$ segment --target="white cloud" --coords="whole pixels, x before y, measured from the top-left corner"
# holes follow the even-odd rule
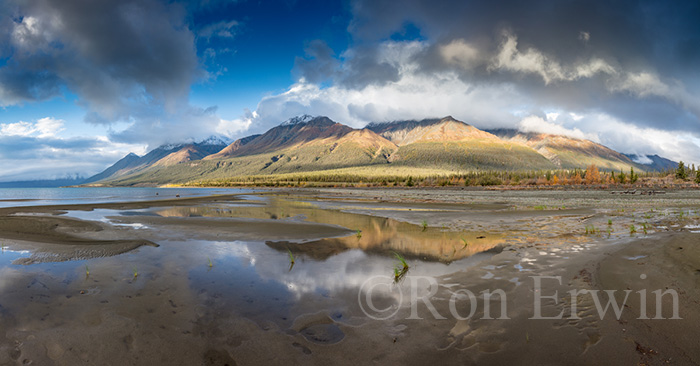
[[[546,113],[547,120],[550,121],[556,121],[556,120],[560,114],[561,113],[555,112],[548,112],[550,113]]]
[[[348,89],[338,86],[323,88],[316,84],[307,83],[303,80],[293,85],[284,93],[264,98],[259,104],[255,114],[248,117],[252,128],[261,132],[293,116],[302,114],[325,115],[334,120],[356,127],[363,127],[369,122],[408,119],[418,119],[451,115],[468,123],[480,125],[484,127],[501,127],[512,124],[518,120],[509,112],[515,104],[527,102],[509,85],[467,85],[454,73],[448,72],[436,76],[402,71],[400,81],[381,85],[370,85],[360,89]]]
[[[660,97],[681,106],[695,114],[696,117],[700,118],[700,98],[689,93],[681,83],[676,81],[670,84],[663,82],[657,74],[652,72],[640,72],[636,73],[627,73],[622,77],[608,81],[608,89],[613,92],[628,92],[637,97],[643,98],[654,97]]]
[[[498,52],[491,61],[489,67],[490,70],[504,70],[527,74],[535,74],[541,76],[546,85],[556,81],[571,81],[583,78],[590,78],[598,74],[616,74],[617,72],[612,66],[602,59],[596,58],[567,67],[564,66],[552,56],[549,56],[534,48],[529,48],[524,51],[518,49],[517,37],[511,34],[506,32]]]
[[[145,146],[132,144],[115,142],[104,136],[64,138],[60,135],[64,129],[64,121],[50,117],[46,117],[33,122],[0,123],[0,180],[5,181],[48,179],[53,179],[80,176],[90,176],[101,171],[130,152],[141,154],[145,153]]]
[[[656,128],[637,126],[633,123],[624,121],[603,113],[592,113],[581,120],[581,126],[591,133],[595,133],[597,141],[620,152],[640,155],[655,154],[676,161],[682,160],[686,162],[700,162],[700,138],[692,133],[681,131],[668,131]]]
[[[562,135],[580,139],[595,139],[595,136],[588,136],[578,128],[567,128],[559,124],[552,122],[548,114],[548,121],[536,116],[531,115],[519,122],[518,126],[521,131],[525,132],[548,133],[546,134]]]
[[[482,55],[476,46],[470,44],[464,40],[458,39],[444,45],[439,46],[439,52],[444,61],[448,64],[454,65],[466,70],[473,69],[483,64],[484,60]]]
[[[207,25],[201,29],[198,33],[199,36],[203,38],[208,40],[215,36],[222,38],[234,38],[236,29],[239,25],[239,22],[235,20],[229,21],[223,21]]]
[[[231,120],[220,119],[218,124],[216,127],[216,132],[225,136],[230,137],[237,135],[249,129],[252,121],[250,118],[241,118],[237,119]]]
[[[590,39],[590,33],[585,31],[580,31],[579,34],[579,40],[584,41],[582,42],[587,43]]]
[[[39,119],[35,122],[26,122],[22,121],[14,123],[10,123],[0,124],[0,135],[11,136],[37,136],[42,138],[47,137],[53,137],[59,132],[63,130],[64,120],[56,119],[49,117]]]

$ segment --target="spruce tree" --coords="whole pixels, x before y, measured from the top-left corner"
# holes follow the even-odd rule
[[[684,161],[680,161],[678,165],[678,167],[676,171],[676,178],[683,180],[686,180],[687,178],[687,173],[686,168],[683,162]]]

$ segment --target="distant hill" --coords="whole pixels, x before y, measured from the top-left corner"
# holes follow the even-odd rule
[[[392,171],[413,172],[456,172],[498,170],[527,170],[584,169],[592,163],[604,170],[628,170],[631,166],[640,171],[651,169],[653,165],[640,164],[629,157],[594,142],[547,134],[523,133],[516,130],[497,130],[485,131],[450,117],[412,121],[400,121],[369,124],[365,129],[356,129],[336,122],[324,116],[302,115],[283,122],[262,134],[241,138],[226,146],[222,141],[216,141],[162,146],[141,157],[132,154],[128,155],[101,173],[90,178],[88,182],[95,185],[128,185],[182,183],[211,180],[226,180],[235,177],[250,177],[324,171],[351,174],[368,170],[390,175]]]
[[[634,162],[627,156],[600,144],[587,140],[583,140],[565,136],[540,133],[524,133],[514,129],[487,130],[502,139],[530,147],[553,163],[559,169],[567,169],[584,168],[592,164],[603,170],[629,170],[631,166],[639,170],[647,170],[649,167],[644,167]]]
[[[638,164],[644,166],[647,170],[660,171],[675,170],[678,166],[679,163],[656,155],[647,155],[641,156],[634,154],[624,154],[629,158],[634,161]]]
[[[54,188],[68,186],[79,185],[85,182],[85,178],[63,178],[65,179],[43,180],[17,181],[7,182],[0,182],[0,188]]]
[[[112,180],[116,178],[129,175],[156,166],[168,166],[193,160],[198,160],[209,155],[217,153],[228,145],[223,139],[216,137],[211,137],[197,143],[183,143],[162,145],[141,157],[133,153],[127,155],[108,168],[104,171],[86,179],[82,184],[89,184],[105,180]]]
[[[140,157],[134,153],[130,153],[100,173],[88,178],[81,183],[86,184],[95,182],[112,177],[118,176],[124,173],[137,166],[137,162],[139,161]]]

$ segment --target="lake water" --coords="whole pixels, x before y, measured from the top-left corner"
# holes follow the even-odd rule
[[[42,205],[100,203],[131,201],[142,201],[175,198],[177,194],[181,197],[190,197],[251,192],[253,190],[245,189],[199,188],[168,188],[146,187],[137,188],[117,187],[81,187],[77,188],[0,188],[0,207],[34,206]]]

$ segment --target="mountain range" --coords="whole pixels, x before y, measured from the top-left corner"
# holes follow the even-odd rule
[[[245,137],[229,143],[222,139],[214,137],[197,143],[163,145],[142,156],[129,154],[102,172],[86,180],[83,184],[98,185],[181,184],[190,182],[228,179],[234,177],[252,177],[324,171],[330,174],[381,171],[388,174],[401,171],[460,172],[479,170],[535,170],[584,169],[593,163],[603,170],[628,171],[632,167],[640,171],[662,170],[673,168],[677,163],[657,156],[645,156],[625,155],[592,141],[541,133],[526,133],[510,129],[482,130],[448,116],[443,118],[379,123],[371,123],[362,129],[355,129],[322,116],[315,117],[303,115],[288,120],[262,134]]]

